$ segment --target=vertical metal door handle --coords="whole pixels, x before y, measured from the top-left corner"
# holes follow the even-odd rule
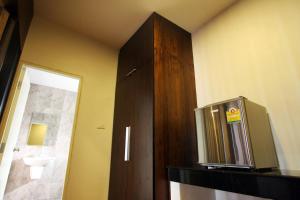
[[[125,144],[125,148],[124,161],[129,161],[130,159],[130,141],[131,127],[129,126],[126,127]]]
[[[219,110],[217,109],[213,110],[213,107],[211,107],[211,114],[213,125],[214,133],[214,137],[216,145],[216,151],[217,155],[218,163],[221,163],[220,154],[219,146],[219,142],[217,132],[216,121],[215,123],[214,113],[219,112]]]

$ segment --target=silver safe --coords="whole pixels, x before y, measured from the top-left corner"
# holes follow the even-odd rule
[[[234,99],[229,100],[209,105],[202,108],[195,109],[199,156],[199,163],[206,166],[225,167],[248,168],[260,169],[265,168],[278,168],[278,162],[273,139],[268,116],[266,108],[250,101],[244,97],[239,97]]]

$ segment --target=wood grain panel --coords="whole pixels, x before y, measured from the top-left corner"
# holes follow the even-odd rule
[[[20,42],[18,33],[18,27],[14,24],[17,24],[13,21],[15,20],[9,19],[8,24],[4,32],[3,36],[6,40],[2,40],[2,42],[0,46],[2,47],[7,45],[6,50],[4,50],[3,57],[4,59],[1,58],[1,64],[0,62],[1,67],[0,76],[0,92],[1,90],[0,97],[0,120],[2,119],[2,115],[3,115],[6,103],[10,90],[11,86],[17,67],[19,61],[20,53],[21,55],[20,45],[19,41]],[[3,50],[2,48],[1,51]]]
[[[19,22],[20,36],[21,48],[22,50],[26,39],[29,28],[32,20],[34,11],[33,10],[33,0],[18,0],[18,18]]]
[[[133,105],[134,114],[132,115],[133,119],[132,123],[131,158],[129,165],[127,188],[127,200],[153,200],[153,130],[153,92],[154,94],[153,85],[153,25],[151,17],[142,26],[130,40],[131,47],[134,51],[133,62],[136,67],[136,71],[131,75],[135,80],[135,85],[133,85],[131,89],[135,91]]]
[[[169,186],[167,178],[167,174],[166,165],[177,165],[181,166],[190,165],[197,162],[197,143],[195,126],[194,111],[196,107],[196,99],[194,73],[191,40],[191,35],[176,25],[154,13],[155,20],[154,25],[154,47],[155,51],[154,58],[154,81],[155,87],[154,91],[155,111],[154,117],[155,125],[154,129],[155,137],[155,199],[160,200],[169,199]]]
[[[166,165],[190,165],[197,162],[197,150],[194,111],[196,107],[196,98],[194,74],[191,40],[191,35],[179,27],[154,13],[148,19],[120,50],[117,83],[114,128],[110,191],[110,200],[118,199],[137,200],[164,200],[169,199],[169,188]],[[123,164],[117,160],[123,146],[114,144],[124,142],[124,137],[118,133],[124,116],[123,109],[128,113],[127,119],[131,127],[130,161],[122,168]],[[126,87],[130,92],[130,98],[122,92],[126,90],[124,85],[131,85]],[[134,69],[133,74],[127,74]],[[119,175],[121,179],[117,183]],[[122,176],[122,172],[127,174]]]
[[[142,26],[129,40],[120,50],[117,80],[115,115],[114,123],[113,144],[110,184],[110,194],[109,199],[114,200],[116,199],[121,200],[125,199],[132,200],[149,200],[153,199],[153,90],[153,24],[150,17]],[[125,132],[125,128],[122,120],[126,120],[127,126],[131,126],[130,153],[130,162],[124,162],[124,135],[119,135],[118,131]],[[116,157],[120,157],[120,161],[116,161]],[[134,73],[127,74],[135,69]],[[125,107],[126,112],[122,113]],[[118,179],[119,175],[123,178]],[[122,126],[122,130],[118,129]]]
[[[152,200],[153,198],[153,138],[153,81],[149,78],[152,78],[151,74],[152,68],[144,67],[136,72],[132,77],[136,76],[137,81],[135,87],[134,113],[133,118],[131,136],[132,137],[131,144],[131,159],[129,163],[128,180],[127,187],[127,199],[146,200]]]
[[[7,23],[9,17],[9,13],[3,8],[0,7],[0,39],[1,39]]]
[[[117,84],[116,90],[115,105],[114,119],[113,134],[112,144],[111,167],[110,177],[109,196],[109,200],[119,200],[123,199],[126,195],[127,178],[128,164],[124,161],[125,145],[125,134],[126,126],[129,126],[131,122],[131,116],[133,111],[129,105],[132,103],[133,97],[132,99],[133,93],[131,89],[132,83],[132,79],[128,81],[121,84]]]
[[[2,2],[4,3],[6,9],[7,9],[11,16],[12,16],[17,19],[18,22],[20,42],[21,50],[22,50],[24,45],[29,28],[33,17],[34,7],[33,3],[34,4],[33,0],[7,0]]]

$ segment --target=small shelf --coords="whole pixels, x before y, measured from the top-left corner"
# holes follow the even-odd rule
[[[215,189],[237,193],[272,199],[293,200],[300,200],[300,171],[278,170],[263,172],[244,171],[229,169],[209,169],[201,167],[180,167],[168,166],[168,177],[170,181]]]

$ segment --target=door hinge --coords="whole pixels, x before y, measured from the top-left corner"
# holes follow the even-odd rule
[[[0,146],[0,153],[4,153],[4,148],[5,150],[6,143],[1,143]]]
[[[17,89],[21,89],[22,83],[22,81],[19,81],[17,87]]]

